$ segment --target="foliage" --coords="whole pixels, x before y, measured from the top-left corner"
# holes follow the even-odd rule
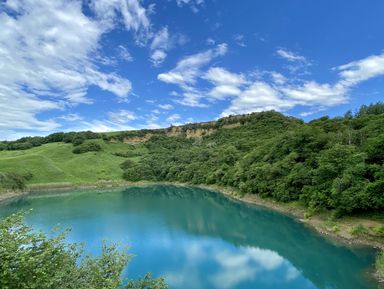
[[[378,254],[376,261],[376,269],[378,274],[382,281],[383,279],[384,281],[384,251],[382,251],[382,252]]]
[[[27,181],[32,178],[32,174],[31,173],[27,173],[22,175],[14,173],[6,173],[0,172],[0,189],[11,190],[21,190],[25,189],[26,185],[26,181]]]
[[[43,144],[59,142],[73,143],[74,145],[78,145],[82,143],[86,140],[93,139],[99,139],[103,137],[103,134],[96,133],[89,131],[85,131],[83,132],[70,132],[66,133],[62,132],[53,133],[45,137],[24,137],[15,141],[6,141],[0,142],[0,151],[5,150],[26,150],[43,145]]]
[[[66,231],[50,238],[41,232],[35,232],[23,222],[23,215],[17,214],[4,219],[0,221],[0,288],[7,289],[46,289],[50,288],[61,289],[89,289],[113,289],[122,288],[121,279],[122,272],[131,257],[124,252],[120,252],[116,246],[109,246],[103,244],[102,253],[99,257],[83,256],[83,251],[81,246],[77,244],[67,244],[65,241]],[[124,288],[151,288],[155,289],[168,288],[162,279],[151,279],[149,274],[143,279],[129,282]]]
[[[91,141],[89,142],[80,144],[75,147],[72,152],[76,154],[80,154],[88,152],[90,152],[94,151],[95,152],[103,150],[100,144],[96,142]]]
[[[214,184],[237,188],[243,193],[257,194],[263,197],[270,197],[283,202],[298,200],[312,210],[321,209],[334,210],[335,216],[363,211],[379,211],[384,209],[384,137],[384,114],[380,113],[382,103],[364,108],[355,116],[347,113],[345,117],[332,119],[324,117],[305,124],[295,119],[287,117],[275,112],[265,112],[246,116],[243,122],[240,115],[235,118],[244,124],[232,129],[225,128],[217,129],[216,133],[196,140],[183,137],[168,137],[164,135],[155,136],[145,143],[148,153],[142,156],[138,162],[121,166],[125,171],[123,177],[130,181],[148,180],[153,181],[175,181],[196,184]]]
[[[350,234],[355,235],[363,235],[367,233],[368,233],[367,227],[366,229],[363,225],[359,224],[354,226],[350,229]]]

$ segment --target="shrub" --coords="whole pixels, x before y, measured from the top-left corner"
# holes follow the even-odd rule
[[[367,233],[368,232],[366,228],[363,225],[359,224],[354,226],[350,229],[350,233],[353,235],[362,235]]]
[[[372,232],[373,231],[375,236],[384,237],[384,226],[382,225],[380,226],[379,226],[372,228]]]
[[[98,152],[96,151],[101,151],[102,149],[101,145],[95,142],[86,142],[88,143],[84,143],[74,148],[72,152],[76,154],[80,154],[93,151]]]
[[[30,180],[31,179],[33,175],[30,173],[22,174],[24,175],[13,173],[4,173],[0,172],[0,188],[8,190],[21,190],[25,189],[26,185],[25,186],[26,181]]]
[[[382,251],[382,252],[378,254],[376,261],[376,267],[377,273],[382,280],[384,280],[384,251]]]

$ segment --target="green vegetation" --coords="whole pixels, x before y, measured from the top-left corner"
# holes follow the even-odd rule
[[[123,172],[119,165],[126,159],[113,154],[127,150],[127,145],[122,143],[115,143],[107,144],[102,140],[95,140],[102,147],[101,151],[78,154],[73,153],[73,145],[69,143],[51,143],[47,144],[27,150],[17,151],[4,151],[0,152],[0,172],[17,174],[18,175],[32,174],[32,178],[28,180],[27,185],[32,184],[63,183],[71,183],[75,184],[92,183],[105,180],[121,180]],[[137,150],[145,153],[142,148]]]
[[[125,252],[120,252],[116,246],[109,246],[103,244],[102,254],[98,257],[84,256],[82,248],[79,244],[68,244],[64,242],[66,233],[61,233],[50,239],[41,232],[36,232],[25,224],[22,215],[18,213],[0,221],[0,288],[7,289],[30,289],[34,288],[43,289],[53,288],[58,289],[90,289],[116,289],[120,288],[133,289],[162,289],[168,288],[162,278],[154,279],[148,274],[142,279],[127,282],[124,286],[121,281],[121,274],[130,258]]]
[[[0,189],[6,190],[10,190],[14,191],[21,190],[25,189],[26,185],[26,181],[27,181],[32,178],[32,174],[28,173],[21,175],[13,173],[1,173],[0,171]]]
[[[384,280],[384,251],[382,251],[382,252],[378,254],[376,261],[376,268],[378,276],[383,282]]]
[[[354,114],[347,112],[344,117],[331,118],[323,117],[307,123],[292,117],[288,117],[273,111],[223,118],[217,121],[156,130],[146,130],[97,134],[89,132],[75,133],[58,133],[42,138],[24,138],[18,141],[1,143],[6,149],[0,153],[0,171],[22,175],[33,174],[28,184],[65,182],[78,183],[89,183],[102,180],[153,181],[163,181],[215,185],[233,188],[242,193],[254,194],[284,202],[299,202],[313,212],[321,210],[332,210],[335,217],[348,214],[370,212],[381,212],[384,208],[384,103],[379,103],[362,107]],[[22,144],[30,149],[14,150]]]
[[[102,150],[102,146],[99,143],[92,141],[86,143],[82,143],[76,146],[72,151],[72,152],[76,154],[80,154],[93,151],[95,152],[100,151]]]
[[[182,137],[155,136],[145,143],[148,153],[135,164],[125,165],[124,179],[131,181],[145,180],[158,181],[174,181],[198,184],[215,184],[239,189],[243,193],[257,194],[263,197],[269,197],[283,202],[299,201],[307,207],[316,210],[325,209],[334,211],[335,216],[366,211],[379,211],[384,209],[384,114],[382,114],[384,104],[379,104],[362,107],[354,116],[347,112],[346,117],[332,119],[325,117],[306,123],[296,119],[287,117],[275,112],[266,112],[249,115],[241,126],[231,129],[218,129],[216,133],[199,139],[189,139]],[[240,123],[242,117],[236,117]]]

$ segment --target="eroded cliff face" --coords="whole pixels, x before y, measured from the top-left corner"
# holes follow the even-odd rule
[[[132,145],[144,143],[149,140],[150,140],[153,135],[154,134],[148,133],[141,137],[136,137],[124,138],[124,140],[123,142],[127,144],[132,144]]]
[[[202,123],[201,127],[193,128],[187,128],[184,126],[173,126],[165,130],[166,136],[171,137],[185,137],[188,139],[200,139],[206,136],[209,136],[217,132],[218,128],[212,127],[214,123]],[[132,145],[144,143],[151,139],[154,134],[148,133],[141,137],[128,137],[124,138],[123,142],[127,144],[132,144]],[[231,124],[224,125],[219,129],[230,129],[235,128],[241,126],[240,122]],[[118,142],[114,139],[110,139],[111,142]]]
[[[173,137],[184,136],[189,139],[192,138],[202,138],[202,137],[210,135],[216,132],[217,130],[213,128],[204,128],[188,129],[186,130],[182,128],[184,127],[172,127],[167,131],[166,135],[170,137]]]

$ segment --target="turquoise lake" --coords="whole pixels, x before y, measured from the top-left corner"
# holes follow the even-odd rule
[[[17,211],[33,209],[27,216],[27,223],[50,234],[52,228],[59,224],[61,228],[73,228],[67,237],[68,242],[84,242],[86,251],[95,254],[100,252],[102,241],[118,242],[122,245],[129,245],[131,254],[135,255],[124,273],[124,277],[133,278],[144,275],[148,271],[152,272],[154,277],[163,276],[171,288],[207,288],[230,289],[250,288],[277,289],[283,288],[290,289],[314,288],[329,289],[372,289],[378,287],[370,277],[374,265],[375,252],[367,248],[351,248],[329,241],[288,216],[261,207],[248,205],[231,200],[218,193],[196,188],[157,185],[153,186],[108,190],[79,190],[65,193],[33,195],[0,206],[0,216],[5,216]]]

